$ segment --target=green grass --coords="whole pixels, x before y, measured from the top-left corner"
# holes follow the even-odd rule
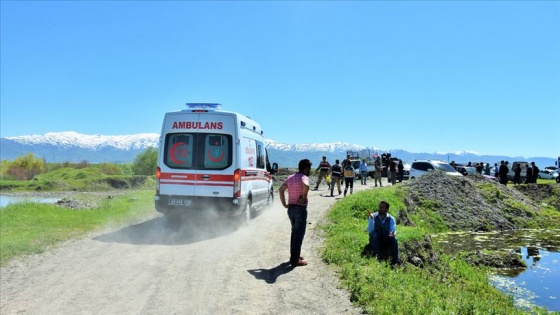
[[[31,180],[15,180],[5,175],[0,181],[0,190],[5,191],[67,191],[71,190],[76,191],[103,191],[111,189],[133,188],[136,189],[151,189],[155,187],[155,176],[150,176],[126,174],[119,174],[113,169],[118,166],[105,165],[92,165],[81,168],[59,166],[45,173],[36,176]]]
[[[404,201],[405,190],[398,186],[360,192],[345,198],[336,203],[328,214],[329,222],[321,226],[326,238],[322,252],[322,258],[329,264],[336,265],[344,288],[350,292],[352,301],[363,308],[367,314],[524,314],[529,313],[514,307],[513,298],[505,295],[488,283],[485,270],[468,264],[463,260],[441,255],[436,265],[428,265],[421,268],[408,264],[393,269],[385,262],[363,256],[362,251],[369,239],[365,229],[367,222],[367,210],[375,211],[380,200],[388,201],[391,205],[389,212],[396,217],[405,207]],[[411,253],[402,252],[408,243],[422,242],[426,234],[432,234],[446,230],[441,218],[436,215],[432,208],[439,207],[438,203],[428,203],[421,209],[417,209],[413,222],[417,223],[416,227],[397,226],[401,260]],[[536,309],[536,313],[546,313],[546,310]]]
[[[87,233],[111,224],[118,226],[129,224],[147,215],[153,211],[153,191],[135,191],[116,196],[112,199],[102,199],[97,208],[85,210],[74,210],[60,207],[56,205],[27,202],[23,203],[11,204],[0,210],[0,266],[4,265],[16,256],[39,253],[66,240],[82,237]]]

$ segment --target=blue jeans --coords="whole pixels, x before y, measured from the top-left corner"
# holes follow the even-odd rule
[[[390,252],[392,259],[392,264],[399,263],[399,254],[398,241],[396,237],[390,237],[377,232],[369,233],[370,244],[373,251],[373,255],[378,257],[382,256],[382,251],[390,250]]]
[[[301,250],[302,244],[306,230],[307,220],[307,206],[293,205],[289,205],[288,210],[288,216],[290,220],[291,224],[290,256],[290,262],[295,265],[298,262],[301,255]]]
[[[361,171],[360,175],[361,179],[361,183],[362,185],[366,185],[367,183],[366,184],[367,176],[367,171]]]

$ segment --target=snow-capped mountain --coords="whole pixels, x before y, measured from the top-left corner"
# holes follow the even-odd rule
[[[66,148],[76,147],[85,148],[93,150],[97,150],[108,147],[126,151],[131,150],[139,149],[143,150],[150,146],[157,147],[159,138],[159,134],[151,133],[144,133],[132,135],[119,135],[115,136],[95,135],[86,135],[71,131],[65,132],[53,132],[42,135],[30,135],[4,138],[24,145],[49,145],[58,146]]]
[[[114,163],[131,163],[137,155],[150,147],[158,147],[159,134],[153,133],[146,133],[130,135],[86,135],[71,131],[66,132],[53,132],[42,135],[34,135],[0,138],[0,160],[13,160],[19,156],[31,153],[50,162],[74,162],[87,161],[91,163],[109,162]],[[265,140],[271,163],[277,162],[283,167],[295,167],[300,159],[309,158],[316,166],[324,154],[332,164],[337,159],[341,160],[345,158],[347,151],[362,151],[367,150],[371,153],[388,153],[405,161],[412,161],[416,159],[425,159],[452,160],[457,162],[480,161],[493,163],[501,160],[520,161],[529,159],[518,157],[495,156],[481,155],[475,152],[461,151],[450,153],[445,152],[429,153],[413,153],[399,149],[383,149],[339,142],[331,143],[288,144],[269,140]],[[554,165],[554,160],[550,158],[531,158],[531,160],[542,166]]]
[[[341,142],[330,143],[310,144],[286,144],[267,139],[265,142],[268,149],[273,149],[283,151],[306,152],[314,152],[318,151],[323,152],[330,152],[334,153],[338,152],[355,151],[360,151],[370,149],[373,151],[379,151],[379,148],[368,148],[364,146],[354,144],[350,144]]]

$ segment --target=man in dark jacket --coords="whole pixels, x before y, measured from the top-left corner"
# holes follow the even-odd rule
[[[532,168],[533,168],[532,177],[533,177],[532,182],[536,184],[537,182],[539,172],[539,168],[536,166],[534,162],[531,162]]]
[[[342,171],[343,171],[342,167],[339,163],[339,160],[337,159],[335,164],[331,167],[331,182],[330,186],[331,190],[331,195],[329,196],[333,197],[334,187],[336,183],[337,186],[339,196],[342,192],[341,190],[341,186],[340,182],[342,178]]]
[[[508,180],[507,175],[509,171],[509,169],[504,161],[503,160],[499,163],[501,163],[499,170],[500,183],[504,185],[507,185]]]
[[[533,183],[532,182],[533,178],[532,174],[534,173],[532,171],[533,169],[530,164],[527,168],[526,173],[525,184]]]

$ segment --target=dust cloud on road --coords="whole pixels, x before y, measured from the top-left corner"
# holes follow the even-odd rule
[[[303,267],[291,268],[288,263],[289,255],[290,227],[286,212],[277,198],[273,207],[258,213],[248,226],[235,229],[227,224],[192,223],[173,231],[166,226],[164,218],[156,215],[139,224],[98,234],[84,239],[73,241],[39,255],[34,255],[13,261],[0,272],[0,314],[259,314],[360,314],[349,300],[349,294],[340,288],[335,274],[318,258],[322,239],[316,227],[339,197],[329,197],[325,185],[318,191],[311,191],[307,231],[303,244],[302,253],[309,264]],[[356,191],[366,188],[358,183]]]

